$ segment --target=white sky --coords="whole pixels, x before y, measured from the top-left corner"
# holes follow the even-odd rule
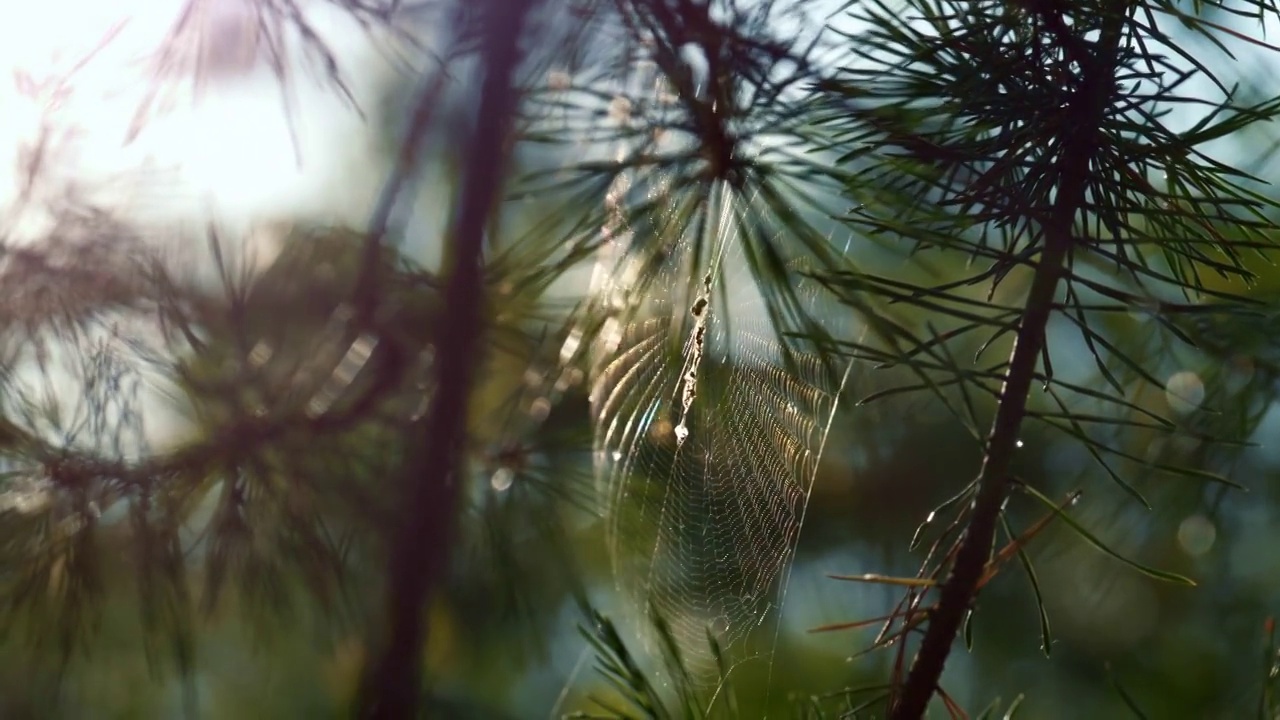
[[[256,71],[209,84],[198,96],[180,84],[172,106],[146,124],[133,142],[126,142],[137,111],[153,89],[150,61],[189,0],[41,0],[25,3],[5,2],[0,11],[0,241],[38,243],[51,217],[37,191],[33,201],[22,201],[26,164],[44,128],[59,141],[36,175],[53,194],[71,184],[86,186],[92,197],[147,230],[154,243],[169,243],[180,257],[206,252],[204,241],[186,232],[213,218],[233,232],[274,220],[308,217],[363,226],[383,177],[374,144],[379,135],[315,72],[300,66],[292,84],[294,125],[299,145],[295,150],[283,108],[280,84],[263,62]],[[365,112],[376,117],[377,94],[390,66],[359,28],[345,16],[317,2],[306,4],[309,19],[344,65],[349,85]],[[207,27],[223,27],[223,42],[209,51],[227,61],[250,46],[236,24],[251,0],[211,0],[219,17],[206,17]],[[79,401],[78,381],[55,370],[50,377],[33,369],[33,390],[47,382],[67,412]],[[182,426],[176,417],[165,417],[166,401],[145,399],[149,439],[163,442]],[[256,261],[266,261],[274,248],[253,248]],[[73,72],[78,63],[100,45],[92,60]],[[52,92],[58,81],[68,79],[60,96]]]
[[[134,217],[168,220],[196,217],[212,211],[232,223],[307,214],[362,223],[378,180],[369,163],[373,135],[360,117],[312,72],[299,72],[293,85],[295,126],[301,153],[301,166],[288,130],[279,83],[265,67],[230,81],[209,84],[196,100],[188,84],[170,109],[148,123],[134,142],[125,144],[129,129],[150,88],[149,59],[175,22],[187,0],[43,0],[33,3],[8,3],[0,12],[0,164],[0,207],[12,207],[20,188],[22,158],[40,134],[41,122],[50,124],[57,138],[74,131],[62,155],[51,158],[43,175],[55,183],[70,176],[86,184],[108,186],[102,199],[112,205],[126,204]],[[368,40],[348,18],[317,3],[309,16],[345,65],[352,87],[366,112],[373,107],[379,60]],[[228,27],[214,53],[233,58],[249,46],[235,24],[249,0],[215,0],[218,16],[207,19],[210,27]],[[103,50],[70,78],[69,93],[51,108],[49,91],[32,97],[31,88],[63,76],[116,29],[116,33]],[[27,213],[21,234],[38,234],[40,219]]]

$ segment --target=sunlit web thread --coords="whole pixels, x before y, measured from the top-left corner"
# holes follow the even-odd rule
[[[551,409],[572,389],[580,386],[583,380],[582,360],[595,347],[589,338],[617,337],[617,319],[608,316],[627,305],[625,295],[607,291],[617,280],[609,277],[630,249],[632,234],[626,222],[625,198],[632,188],[630,172],[618,172],[607,189],[604,200],[605,221],[600,228],[599,243],[587,291],[574,321],[569,324],[567,336],[562,341],[553,368],[534,364],[526,371],[525,380],[515,399],[516,412],[506,417],[496,446],[518,442],[532,435],[546,420]],[[621,164],[634,149],[634,143],[624,138],[645,122],[636,115],[630,98],[657,93],[662,86],[653,62],[636,62],[620,86],[612,89],[620,92],[602,109],[610,122],[616,125],[622,138],[610,151]],[[571,77],[556,78],[556,84],[568,85],[573,82]],[[597,322],[603,317],[605,321],[603,327]]]
[[[712,216],[710,268],[692,268],[696,239],[691,232],[678,238],[654,277],[609,319],[617,336],[602,335],[590,376],[598,479],[608,524],[608,540],[619,591],[635,610],[653,610],[669,624],[691,671],[706,679],[715,669],[706,639],[709,628],[734,661],[750,651],[748,637],[779,604],[826,434],[845,376],[844,367],[834,369],[814,352],[795,350],[788,366],[778,332],[763,315],[763,297],[746,267],[730,204],[741,201],[725,190],[706,212]],[[626,297],[626,283],[639,276],[627,266],[630,258],[609,276],[618,279],[600,291]],[[797,273],[794,280],[811,313],[821,312],[818,287]]]
[[[717,208],[703,208],[708,227],[675,221],[668,188],[672,178],[620,172],[606,195],[602,242],[587,304],[586,332],[570,334],[567,352],[588,348],[598,490],[602,499],[618,588],[632,610],[655,610],[670,626],[691,671],[708,680],[714,669],[706,632],[713,631],[733,662],[742,658],[743,641],[780,600],[822,447],[846,372],[823,363],[815,353],[796,353],[787,367],[778,333],[799,328],[772,328],[764,318],[762,294],[745,268],[735,222],[735,196],[722,186]],[[627,217],[635,202],[666,206],[638,238]],[[634,133],[615,150],[620,163],[655,134]],[[811,301],[808,311],[819,311],[817,289],[796,275],[800,293]],[[662,86],[638,70],[632,82],[659,95]],[[656,241],[665,260],[657,267],[647,264]],[[647,120],[626,114],[615,119],[632,127]],[[661,107],[627,103],[626,107],[661,113]]]
[[[631,246],[632,233],[627,224],[625,199],[632,188],[631,172],[618,172],[607,189],[604,200],[605,221],[600,228],[597,249],[587,291],[576,316],[561,344],[554,368],[531,367],[526,374],[526,383],[517,402],[522,411],[516,414],[505,435],[514,437],[533,432],[547,417],[547,410],[561,400],[566,392],[580,385],[583,379],[581,362],[594,347],[589,339],[618,338],[618,320],[610,316],[626,306],[626,295],[608,290],[620,284],[609,275],[617,270]],[[610,150],[618,163],[624,162],[638,145],[627,137],[646,122],[634,113],[635,107],[630,98],[658,94],[663,86],[654,63],[641,59],[633,64],[628,75],[614,90],[619,92],[604,108],[598,108],[620,131],[621,139]],[[567,87],[573,83],[573,78],[556,73],[555,84]]]

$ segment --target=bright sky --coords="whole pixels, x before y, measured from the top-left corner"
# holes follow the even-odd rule
[[[351,171],[370,165],[371,135],[362,120],[313,72],[299,72],[292,88],[297,152],[284,113],[279,83],[260,61],[258,70],[238,73],[231,80],[211,82],[196,99],[190,84],[166,83],[165,89],[177,89],[171,108],[158,113],[129,144],[129,131],[151,88],[150,61],[189,0],[46,0],[11,5],[0,11],[0,191],[0,207],[12,208],[22,188],[22,167],[45,123],[54,138],[63,139],[60,152],[48,154],[41,174],[55,187],[72,178],[89,186],[100,186],[101,198],[112,205],[126,204],[134,217],[170,220],[213,212],[234,223],[312,212],[361,223],[370,203],[376,178]],[[346,17],[317,3],[308,15],[346,67],[353,89],[365,109],[374,107],[373,79],[378,57],[364,35]],[[233,66],[249,57],[253,44],[247,0],[194,1],[217,43],[204,51],[216,64]],[[41,225],[39,213],[26,212],[17,235],[37,236]],[[54,93],[59,80],[69,77],[61,94]],[[92,60],[75,71],[77,64],[92,54]],[[193,41],[189,52],[200,52]]]
[[[153,89],[153,57],[189,2],[204,7],[203,24],[219,42],[203,51],[216,65],[246,68],[252,46],[247,0],[42,0],[0,5],[0,239],[7,243],[40,243],[50,219],[39,189],[24,202],[25,173],[42,133],[54,139],[36,174],[47,201],[74,183],[110,210],[153,230],[192,228],[212,216],[233,231],[276,220],[306,216],[363,226],[383,177],[374,158],[376,133],[317,73],[300,63],[291,88],[296,149],[282,104],[281,85],[264,63],[209,83],[197,97],[190,83],[166,82],[172,101],[129,140],[136,115]],[[377,115],[377,92],[389,66],[357,25],[322,2],[303,2],[310,21],[343,65],[351,89],[367,114]],[[82,395],[74,378],[32,370],[33,389],[49,381],[68,412]],[[171,436],[180,424],[164,417],[165,401],[145,400],[151,442]],[[151,232],[157,243],[189,243],[196,239],[186,233]],[[256,260],[268,260],[274,247],[254,248]],[[195,55],[200,46],[193,41],[182,46]],[[205,252],[202,238],[192,250]]]

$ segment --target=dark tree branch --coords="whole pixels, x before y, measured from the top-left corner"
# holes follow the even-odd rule
[[[1082,66],[1082,77],[1069,111],[1072,120],[1062,140],[1058,194],[1044,232],[1044,246],[1029,289],[996,414],[987,442],[986,452],[968,522],[937,604],[930,616],[928,628],[891,715],[892,720],[912,720],[922,717],[939,685],[939,681],[966,613],[970,610],[991,551],[1001,511],[1009,487],[1010,467],[1027,410],[1028,396],[1045,343],[1046,327],[1053,311],[1055,295],[1073,247],[1073,225],[1085,203],[1090,163],[1096,154],[1101,127],[1114,90],[1114,59],[1125,15],[1117,8],[1106,22],[1095,52]]]
[[[373,718],[412,718],[418,712],[423,648],[428,633],[422,610],[447,573],[452,533],[460,493],[459,462],[465,439],[467,407],[483,334],[484,276],[482,271],[484,231],[498,196],[505,167],[505,142],[516,107],[517,95],[511,84],[520,56],[518,39],[533,0],[491,1],[485,3],[487,39],[484,48],[485,72],[452,241],[452,265],[445,293],[446,313],[437,335],[436,391],[424,419],[411,429],[418,437],[409,452],[403,476],[403,513],[392,535],[386,613],[387,635],[378,658],[368,666],[358,702],[359,716]]]
[[[369,325],[377,303],[378,287],[381,281],[379,270],[384,249],[384,242],[396,209],[417,169],[426,135],[435,108],[440,104],[448,75],[443,65],[430,76],[419,95],[405,139],[401,146],[391,175],[381,192],[365,237],[361,262],[353,295],[357,315],[353,330]]]

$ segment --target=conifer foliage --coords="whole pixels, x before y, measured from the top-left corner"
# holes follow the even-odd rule
[[[484,546],[483,566],[516,581],[571,556],[560,513],[584,513],[605,525],[610,567],[652,630],[633,639],[590,603],[580,577],[545,592],[582,597],[585,637],[612,692],[598,703],[615,717],[751,717],[728,698],[739,666],[771,655],[810,498],[837,409],[921,394],[969,433],[982,462],[901,544],[919,551],[915,577],[857,576],[904,590],[869,649],[889,657],[887,681],[858,706],[807,704],[799,712],[919,719],[932,705],[963,717],[943,675],[987,588],[1019,565],[1030,579],[1047,649],[1053,641],[1030,549],[1047,527],[1062,527],[1136,571],[1173,584],[1194,582],[1115,551],[1075,515],[1082,491],[1027,474],[1018,457],[1028,432],[1054,433],[1079,445],[1126,502],[1152,509],[1162,501],[1151,473],[1234,489],[1219,460],[1255,430],[1276,392],[1266,305],[1245,292],[1275,245],[1278,206],[1261,179],[1270,149],[1252,167],[1222,159],[1222,140],[1259,135],[1280,106],[1242,83],[1242,65],[1276,49],[1261,38],[1280,13],[1268,0],[850,0],[571,0],[326,1],[422,59],[385,189],[366,229],[296,228],[272,267],[258,274],[227,255],[228,237],[209,229],[206,267],[184,275],[129,218],[66,195],[41,242],[5,243],[0,276],[0,448],[10,469],[0,483],[0,604],[5,622],[69,660],[93,644],[101,608],[121,577],[131,577],[148,656],[190,674],[199,658],[198,628],[228,604],[267,630],[303,603],[362,636],[365,660],[352,711],[363,717],[408,718],[441,707],[423,660],[440,596],[489,595],[463,568],[467,550]],[[263,61],[288,87],[296,51],[318,66],[334,91],[352,97],[341,61],[293,0],[245,0],[234,68]],[[144,134],[172,83],[213,71],[178,51],[200,28],[195,0],[157,56],[156,85],[128,132]],[[427,267],[401,256],[396,241],[420,226],[402,220],[419,193],[446,193],[440,265]],[[1182,345],[1227,362],[1168,391],[1178,401],[1157,409],[1133,387],[1166,387],[1162,354]],[[189,438],[155,449],[146,418],[162,397],[189,416]],[[1188,439],[1201,451],[1163,460],[1133,449],[1154,437]],[[586,267],[594,277],[566,306],[554,292]],[[430,163],[451,168],[449,181],[420,189],[414,181]],[[1092,377],[1054,372],[1064,357],[1084,358]],[[851,377],[887,377],[861,398]],[[548,549],[540,564],[527,555],[530,536]],[[507,598],[533,616],[529,591]],[[866,626],[859,618],[822,631]]]

